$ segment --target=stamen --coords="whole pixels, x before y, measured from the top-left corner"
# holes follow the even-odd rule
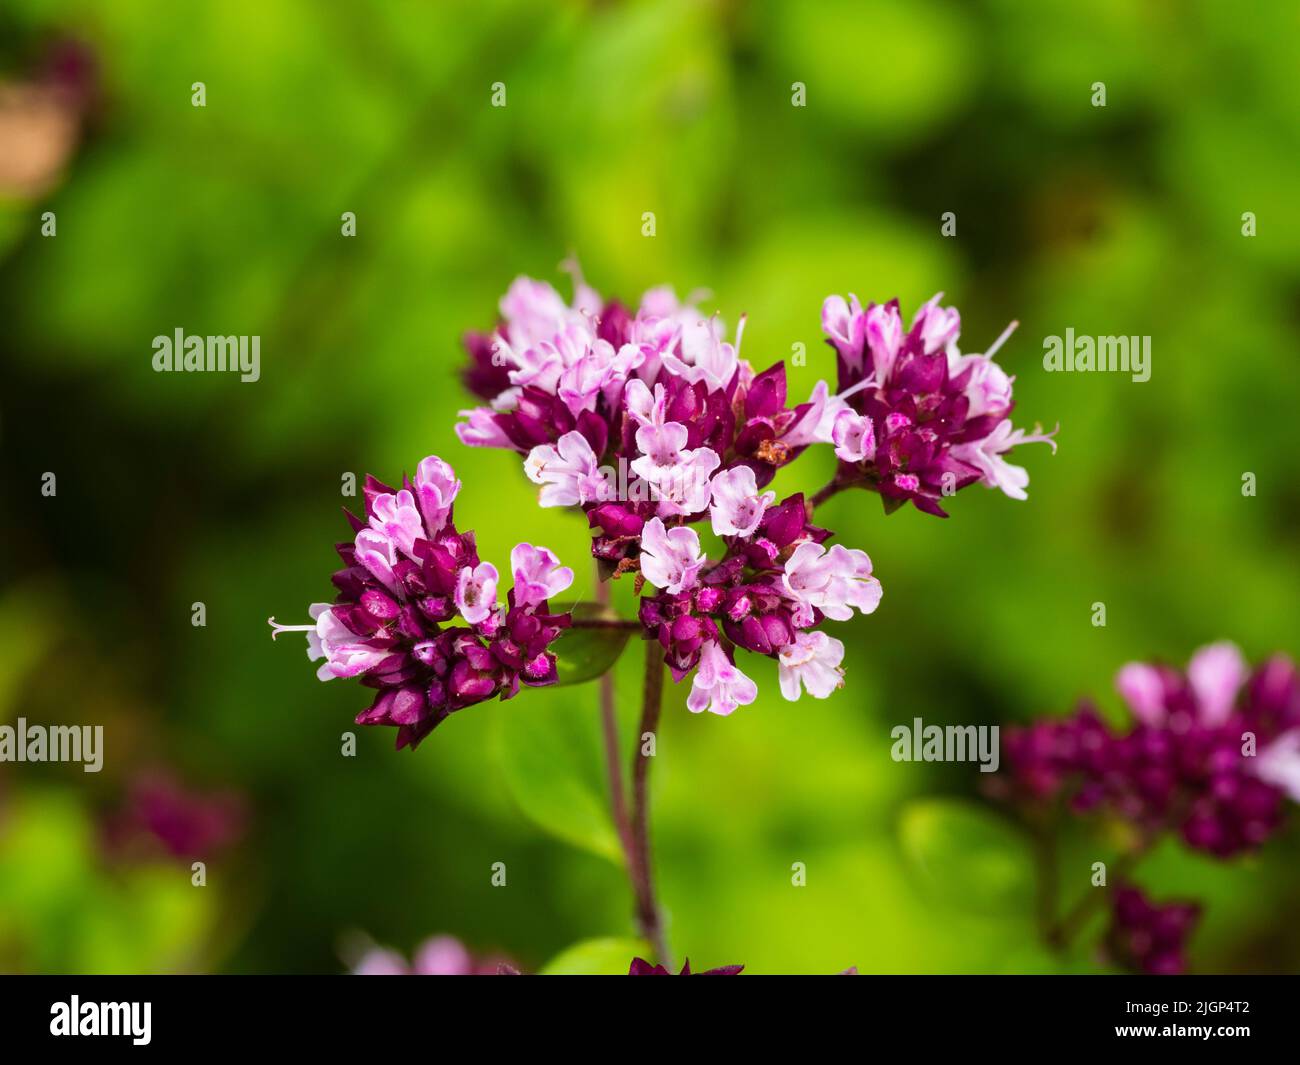
[[[583,274],[576,253],[571,252],[560,263],[558,268],[569,275],[573,284],[576,298],[577,290],[585,285]]]
[[[860,391],[861,391],[876,384],[875,373],[864,379],[837,395],[837,399],[844,400]]]
[[[272,637],[273,641],[280,634],[284,632],[307,631],[316,631],[316,624],[298,625],[284,625],[277,623],[273,616],[268,619],[268,624],[273,628]]]
[[[1018,321],[1013,320],[1004,330],[984,354],[986,358],[992,358],[1019,325]]]

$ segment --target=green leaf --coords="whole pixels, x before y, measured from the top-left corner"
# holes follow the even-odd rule
[[[631,938],[597,938],[578,942],[561,952],[545,964],[538,975],[626,975],[634,957],[646,957],[649,948],[645,942]]]
[[[611,669],[626,645],[631,634],[629,629],[573,628],[565,631],[554,646],[557,659],[558,685],[575,685],[595,679]],[[579,602],[571,611],[575,620],[618,620],[618,616],[607,606],[592,602]]]
[[[501,706],[496,733],[497,751],[505,779],[516,802],[527,816],[556,837],[619,863],[624,859],[609,809],[599,717],[594,700],[575,698],[572,694],[539,689]]]
[[[1028,840],[1002,817],[968,800],[927,799],[912,802],[904,809],[899,826],[901,845],[909,866],[925,894],[936,903],[985,915],[1026,914],[1032,910],[1036,872]]]

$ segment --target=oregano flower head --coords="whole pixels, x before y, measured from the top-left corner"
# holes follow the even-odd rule
[[[1300,683],[1293,661],[1277,654],[1252,671],[1235,645],[1222,641],[1196,651],[1185,672],[1161,663],[1131,663],[1119,671],[1115,684],[1135,719],[1128,729],[1112,729],[1088,703],[1068,718],[1042,721],[1005,735],[1005,753],[1011,776],[1012,795],[1024,802],[1041,802],[1061,795],[1078,814],[1102,809],[1133,823],[1149,838],[1163,831],[1177,831],[1188,846],[1224,858],[1257,848],[1283,825],[1287,798],[1300,802]]]
[[[628,976],[669,976],[673,975],[663,964],[653,964],[637,956],[631,963]],[[705,976],[723,976],[738,975],[743,971],[744,965],[727,965],[693,973],[687,958],[680,972],[675,975],[684,976],[694,975]]]
[[[964,354],[959,350],[960,316],[955,308],[940,306],[941,292],[921,307],[905,332],[897,300],[862,307],[856,297],[828,296],[822,308],[822,330],[837,354],[838,390],[833,396],[823,384],[813,397],[818,417],[818,438],[832,443],[840,463],[839,480],[880,493],[888,510],[910,501],[921,511],[947,517],[938,500],[978,481],[1013,498],[1025,500],[1029,474],[1002,457],[1019,444],[1042,441],[1055,448],[1054,433],[1026,432],[1011,425],[1013,380],[992,359],[1017,325],[1013,322],[984,354]]]
[[[284,631],[305,631],[310,660],[324,660],[316,673],[320,679],[355,678],[377,692],[371,705],[356,717],[357,724],[396,726],[398,748],[415,746],[453,712],[495,697],[510,699],[522,685],[541,686],[556,682],[556,658],[550,647],[571,621],[570,613],[551,613],[548,602],[571,586],[574,574],[548,549],[521,542],[512,550],[509,564],[514,586],[500,602],[498,569],[479,558],[473,532],[459,532],[452,517],[460,485],[450,464],[430,455],[398,490],[368,476],[364,486],[364,518],[345,511],[355,538],[336,547],[345,566],[331,577],[339,593],[335,602],[310,605],[311,625],[286,626],[270,621],[274,636]]]
[[[372,946],[357,960],[350,970],[353,975],[469,976],[474,975],[521,975],[518,969],[511,960],[495,956],[480,957],[475,955],[456,937],[446,934],[429,937],[418,946],[409,962],[401,953],[386,947]]]
[[[467,337],[471,364],[464,379],[489,405],[465,411],[457,433],[466,445],[511,449],[522,457],[525,474],[539,486],[539,505],[581,508],[592,530],[592,552],[606,576],[636,574],[638,592],[648,583],[638,611],[644,635],[662,644],[665,661],[678,683],[694,671],[688,709],[726,715],[756,699],[757,686],[736,664],[737,647],[777,660],[783,695],[794,700],[804,691],[823,699],[842,684],[844,645],[817,626],[875,610],[882,594],[867,552],[827,543],[832,533],[812,523],[812,508],[799,493],[781,499],[768,487],[776,472],[813,444],[832,440],[820,427],[825,418],[825,385],[806,402],[790,405],[782,361],[758,374],[740,354],[744,320],[731,341],[720,321],[664,288],[648,291],[634,312],[602,299],[579,278],[572,306],[548,284],[520,277],[501,301],[502,320],[493,334]],[[693,525],[707,523],[722,549],[710,556]]]
[[[1115,965],[1152,975],[1180,975],[1187,971],[1186,945],[1201,918],[1202,908],[1197,902],[1183,900],[1155,903],[1139,888],[1130,884],[1119,884],[1111,895],[1110,922],[1105,941],[1106,953]]]

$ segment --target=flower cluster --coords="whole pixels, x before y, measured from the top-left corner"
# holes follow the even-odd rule
[[[547,283],[520,277],[501,301],[502,321],[493,335],[471,334],[465,341],[472,360],[465,383],[490,405],[465,411],[456,432],[466,445],[509,448],[525,456],[525,472],[541,487],[541,506],[581,506],[593,530],[593,555],[611,570],[635,569],[643,529],[651,518],[680,522],[701,520],[714,504],[712,481],[721,473],[746,468],[752,473],[753,492],[743,500],[734,489],[725,508],[742,522],[732,534],[751,536],[763,509],[755,497],[779,469],[815,440],[816,412],[811,401],[788,408],[784,364],[779,362],[758,376],[739,355],[743,321],[734,343],[726,341],[724,327],[666,289],[648,291],[634,315],[617,303],[606,303],[581,281],[572,307]]]
[[[819,411],[819,438],[829,438],[840,464],[837,481],[846,486],[865,487],[880,494],[888,511],[911,501],[919,510],[946,517],[938,500],[978,481],[1013,498],[1025,500],[1028,472],[1002,457],[1016,445],[1036,441],[1056,443],[1039,429],[1029,434],[1011,424],[1013,380],[992,359],[1017,325],[1013,322],[984,354],[962,354],[959,349],[960,317],[955,308],[940,306],[941,293],[922,306],[905,333],[897,300],[863,308],[856,297],[828,296],[822,309],[822,330],[837,354],[838,395],[819,385],[812,402]]]
[[[1251,672],[1234,644],[1213,644],[1195,653],[1185,673],[1164,665],[1132,663],[1119,672],[1116,685],[1136,720],[1129,730],[1115,731],[1087,704],[1067,719],[1043,721],[1005,736],[1005,756],[1017,794],[1030,801],[1064,795],[1077,813],[1103,808],[1135,824],[1148,840],[1163,831],[1178,831],[1189,846],[1223,858],[1260,846],[1282,823],[1287,795],[1300,802],[1300,681],[1292,661],[1276,655]]]
[[[101,828],[107,852],[118,858],[160,849],[175,859],[211,858],[237,843],[243,834],[248,818],[247,801],[240,795],[231,791],[200,792],[188,787],[169,771],[155,770],[141,773],[131,780],[124,805],[105,816]]]
[[[672,976],[672,972],[661,964],[653,964],[637,956],[632,960],[628,976]],[[695,973],[691,971],[689,959],[686,959],[682,969],[677,975],[681,976],[698,975],[740,975],[744,969],[744,965],[727,965]],[[839,973],[838,975],[858,975],[857,967],[853,966]]]
[[[1124,860],[1130,866],[1165,833],[1177,833],[1186,845],[1224,860],[1259,847],[1283,825],[1288,797],[1300,803],[1300,678],[1292,661],[1279,653],[1252,670],[1234,644],[1222,641],[1197,650],[1184,671],[1163,664],[1131,663],[1121,668],[1115,684],[1135,720],[1125,729],[1112,728],[1088,702],[1067,718],[1043,721],[1005,733],[1003,752],[1007,772],[989,790],[1032,815],[1041,831],[1046,805],[1062,799],[1074,813],[1104,812],[1130,823],[1137,839]],[[1202,912],[1196,902],[1153,903],[1128,879],[1108,890],[1112,919],[1105,943],[1107,956],[1118,965],[1155,975],[1186,972],[1185,945]]]
[[[368,476],[364,488],[364,519],[347,512],[355,537],[336,547],[345,566],[331,577],[339,593],[336,602],[311,604],[311,625],[283,626],[270,619],[273,632],[306,631],[310,660],[325,659],[316,673],[321,680],[356,677],[377,693],[371,706],[357,716],[357,724],[396,726],[398,748],[416,745],[453,712],[498,696],[508,700],[524,685],[539,686],[556,682],[556,658],[549,648],[571,621],[569,613],[550,613],[549,600],[571,586],[574,574],[548,549],[521,542],[510,553],[514,585],[503,605],[498,600],[498,570],[478,557],[474,533],[457,531],[452,514],[460,484],[450,466],[434,455],[421,461],[413,481],[404,477],[402,489],[394,489]]]
[[[882,598],[867,553],[834,545],[829,550],[822,544],[829,533],[809,524],[801,495],[772,506],[771,492],[758,498],[750,538],[723,532],[724,558],[712,562],[704,557],[696,531],[686,526],[666,527],[661,519],[652,517],[643,530],[640,561],[641,575],[659,591],[640,600],[639,617],[644,629],[664,646],[666,663],[678,683],[695,668],[688,709],[725,714],[756,699],[756,684],[734,665],[734,646],[777,659],[781,690],[787,699],[796,700],[804,689],[816,698],[827,698],[842,682],[843,643],[813,628],[824,618],[847,620],[855,610],[871,614]],[[742,483],[740,491],[753,493],[753,472],[743,467],[714,479],[715,497],[725,499],[728,479]],[[723,508],[715,505],[714,531]]]
[[[1175,901],[1162,904],[1153,903],[1138,887],[1125,884],[1117,886],[1111,897],[1111,921],[1106,937],[1106,952],[1114,963],[1122,967],[1154,975],[1180,975],[1188,969],[1184,948],[1201,915],[1201,906],[1195,902]]]
[[[466,385],[488,404],[465,412],[457,433],[467,445],[511,449],[522,456],[525,472],[540,488],[540,505],[581,507],[592,530],[592,551],[606,576],[632,572],[653,586],[638,612],[647,637],[658,639],[677,682],[695,670],[689,708],[725,714],[755,699],[755,685],[735,664],[735,647],[777,659],[783,695],[825,697],[842,684],[843,643],[818,629],[821,622],[874,611],[882,594],[866,552],[826,543],[832,533],[812,523],[813,505],[799,493],[780,500],[768,487],[777,471],[814,444],[833,445],[841,463],[832,490],[861,485],[877,489],[891,506],[910,498],[922,509],[942,515],[936,499],[980,478],[1020,499],[1028,476],[1000,458],[1012,446],[1035,438],[1010,427],[1011,381],[987,355],[963,355],[957,350],[958,313],[931,300],[905,335],[895,302],[881,307],[828,299],[823,318],[839,361],[840,392],[819,381],[808,400],[791,404],[781,361],[758,373],[739,354],[744,321],[731,342],[720,322],[663,288],[648,291],[635,311],[601,298],[579,278],[571,305],[548,284],[520,277],[501,300],[501,320],[494,333],[469,335]],[[692,525],[706,521],[722,543],[721,557],[708,558]]]
[[[426,939],[416,950],[410,962],[397,951],[381,947],[371,947],[361,956],[351,970],[353,975],[406,975],[439,976],[502,975],[520,975],[519,970],[508,960],[496,957],[476,958],[455,936],[441,935]]]
[[[630,976],[667,976],[674,975],[662,964],[653,965],[640,957],[635,957],[632,962],[628,974]],[[727,965],[695,973],[691,971],[689,959],[686,959],[682,969],[677,975],[683,976],[696,975],[715,975],[719,976],[738,975],[743,971],[744,965]]]

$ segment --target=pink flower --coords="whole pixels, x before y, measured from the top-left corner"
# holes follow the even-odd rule
[[[949,372],[954,376],[970,368],[970,377],[966,386],[965,393],[969,401],[968,418],[980,417],[986,414],[1002,415],[1011,408],[1013,396],[1012,380],[993,359],[981,355],[960,356],[955,360],[958,368]]]
[[[1249,673],[1248,667],[1239,649],[1230,641],[1222,641],[1202,648],[1195,653],[1188,665],[1188,680],[1196,697],[1200,721],[1204,724],[1214,726],[1221,724],[1230,716],[1239,692]]]
[[[846,462],[870,461],[875,455],[875,443],[874,430],[870,418],[858,414],[846,406],[838,411],[832,427],[831,438],[836,456]]]
[[[642,532],[641,551],[641,572],[650,583],[671,594],[678,594],[697,583],[697,576],[705,560],[701,552],[698,535],[692,528],[682,526],[667,530],[662,520],[657,517],[647,522]]]
[[[323,681],[357,676],[382,663],[388,656],[388,651],[371,647],[339,621],[328,603],[312,603],[309,608],[309,616],[315,620],[310,625],[283,625],[276,623],[273,617],[268,619],[274,639],[284,632],[300,631],[305,633],[308,643],[307,655],[310,661],[325,660],[317,671],[317,678]]]
[[[391,592],[397,592],[398,584],[392,568],[398,561],[396,545],[390,537],[371,528],[366,528],[357,533],[355,539],[356,559],[371,575]]]
[[[351,970],[353,975],[404,975],[427,976],[518,975],[518,970],[506,959],[489,957],[476,958],[458,939],[448,934],[428,938],[416,949],[413,960],[409,964],[401,954],[389,948],[373,947],[366,951]]]
[[[424,525],[420,512],[416,507],[415,498],[410,491],[403,489],[396,493],[381,493],[372,499],[370,525],[375,531],[384,535],[396,545],[399,550],[409,558],[414,558],[414,541],[419,538],[425,538]]]
[[[579,505],[600,498],[605,484],[598,467],[598,460],[586,438],[575,429],[561,436],[556,445],[538,445],[530,451],[525,462],[525,472],[532,482],[544,486],[540,495],[540,505],[544,507]]]
[[[353,975],[378,976],[387,976],[408,975],[407,960],[395,951],[385,948],[375,948],[366,952],[359,960],[352,971]]]
[[[666,396],[664,386],[657,383],[652,393],[649,387],[641,379],[637,378],[628,382],[624,395],[624,405],[629,416],[641,427],[662,426],[666,420],[665,412]]]
[[[980,472],[983,483],[1001,490],[1009,497],[1020,500],[1028,499],[1025,489],[1029,481],[1028,472],[1022,467],[1012,465],[1001,458],[1002,454],[1021,444],[1031,442],[1048,442],[1055,452],[1054,433],[1044,434],[1040,432],[1026,434],[1024,430],[1013,428],[1010,419],[1003,419],[986,439],[971,443],[957,444],[950,450],[953,457],[976,468]]]
[[[514,444],[499,426],[492,411],[485,408],[480,407],[459,411],[459,416],[468,419],[468,423],[459,423],[454,427],[458,438],[465,446],[514,449]]]
[[[757,529],[768,506],[775,502],[776,492],[770,491],[759,494],[754,470],[747,466],[737,466],[714,477],[711,483],[712,504],[710,514],[713,531],[716,535],[751,537]]]
[[[801,695],[801,685],[815,698],[826,698],[843,684],[844,671],[840,665],[846,651],[842,642],[819,631],[796,633],[795,642],[781,649],[778,656],[779,666],[779,681],[782,693],[787,700],[796,701]]]
[[[738,669],[718,643],[711,641],[704,645],[687,703],[688,709],[695,713],[707,711],[724,716],[731,714],[738,706],[751,704],[757,698],[757,685]]]
[[[837,295],[826,298],[822,310],[822,329],[840,355],[847,359],[856,361],[856,368],[861,368],[861,354],[865,338],[866,319],[858,298],[851,293],[848,301]]]
[[[877,609],[882,594],[879,582],[872,575],[872,564],[866,552],[835,545],[828,550],[820,543],[804,542],[797,547],[787,562],[782,579],[786,594],[801,607],[796,613],[796,624],[802,626],[808,623],[814,608],[833,619],[842,621],[851,618],[853,607],[866,615]]]
[[[580,321],[568,325],[549,339],[528,347],[512,347],[503,339],[498,340],[499,354],[508,362],[516,366],[508,372],[509,381],[516,386],[534,386],[554,395],[565,371],[583,359],[597,343],[588,322]],[[605,349],[612,351],[606,343]]]
[[[710,392],[726,388],[732,380],[739,366],[738,350],[744,323],[743,317],[737,332],[736,346],[722,340],[723,330],[722,323],[716,318],[702,319],[682,326],[680,337],[681,359],[669,353],[663,357],[663,365],[692,384],[703,381]]]
[[[413,960],[413,967],[416,975],[471,975],[474,971],[474,962],[469,950],[454,936],[443,935],[431,937],[419,946]]]
[[[889,379],[901,348],[903,336],[901,319],[896,302],[884,305],[872,304],[865,314],[865,336],[873,358],[875,380],[882,388]]]
[[[580,358],[565,370],[559,378],[557,395],[575,417],[584,411],[594,411],[607,381],[613,358],[613,348],[606,342],[597,340],[590,353]]]
[[[1278,737],[1275,741],[1258,754],[1254,768],[1256,777],[1285,792],[1294,802],[1300,802],[1300,729],[1292,729]]]
[[[1116,677],[1116,689],[1131,709],[1135,717],[1145,725],[1157,726],[1163,723],[1166,717],[1165,700],[1165,683],[1159,669],[1146,663],[1132,662],[1122,667]]]
[[[705,447],[686,449],[688,427],[676,422],[657,423],[649,421],[636,431],[635,439],[642,456],[633,460],[630,467],[633,473],[657,489],[657,496],[662,502],[657,511],[661,517],[697,514],[708,506],[710,477],[722,461],[715,450]]]
[[[318,654],[312,653],[311,637],[309,633],[309,659],[314,660],[319,657],[327,659],[317,670],[318,679],[351,678],[358,676],[380,665],[389,657],[387,650],[374,648],[347,629],[328,608],[317,616],[315,612],[322,604],[312,604],[312,615],[317,617],[316,633],[319,637]]]
[[[631,463],[632,471],[650,483],[657,484],[662,477],[684,461],[688,455],[683,452],[688,439],[688,427],[676,422],[669,422],[659,425],[650,424],[639,428],[635,435],[637,445],[642,455]]]
[[[572,585],[574,578],[573,570],[560,564],[557,556],[547,548],[521,542],[511,551],[511,567],[514,578],[514,600],[516,607],[536,606],[561,593]]]
[[[475,626],[486,620],[496,608],[498,573],[492,563],[482,562],[473,567],[465,566],[460,571],[454,596],[455,605],[466,621]]]
[[[571,310],[557,291],[548,283],[521,276],[513,282],[500,302],[500,310],[507,327],[512,345],[528,347],[550,340],[575,318],[575,312]]]
[[[455,500],[462,485],[450,465],[436,456],[430,456],[422,460],[417,469],[415,480],[415,496],[424,519],[428,538],[436,537],[447,524]]]
[[[608,405],[616,407],[622,400],[623,392],[630,380],[642,383],[639,378],[631,377],[644,365],[647,356],[643,348],[639,345],[627,343],[621,346],[607,365],[601,387],[601,394]]]
[[[960,333],[960,315],[956,308],[939,306],[939,302],[944,295],[941,291],[919,308],[912,322],[911,330],[918,331],[926,354],[932,354],[942,349],[946,351],[954,344]]]
[[[659,496],[658,515],[663,518],[698,514],[708,508],[711,491],[711,476],[721,463],[721,459],[716,452],[709,448],[702,447],[681,451],[678,465],[659,472],[656,486]]]

